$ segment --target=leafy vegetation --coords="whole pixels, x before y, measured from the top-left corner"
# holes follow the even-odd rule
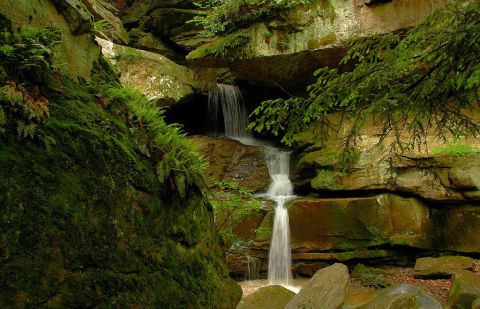
[[[252,197],[253,193],[251,190],[240,188],[236,182],[218,182],[213,191],[213,197],[211,200],[212,206],[214,207],[215,221],[220,231],[224,238],[230,245],[233,250],[242,245],[246,241],[234,233],[235,226],[243,221],[247,217],[259,213],[263,202]]]
[[[316,83],[308,87],[308,97],[302,98],[277,99],[264,102],[250,115],[254,119],[249,128],[259,132],[269,131],[276,135],[282,135],[282,141],[288,145],[295,142],[297,134],[307,129],[313,121],[320,128],[316,134],[319,140],[325,140],[334,129],[327,116],[331,113],[340,112],[350,115],[352,122],[345,135],[344,145],[347,150],[356,144],[360,131],[368,120],[382,127],[381,140],[388,136],[393,136],[395,141],[391,145],[392,149],[404,149],[410,147],[418,147],[425,142],[427,131],[432,130],[440,139],[449,136],[458,137],[480,133],[478,123],[470,117],[468,109],[477,105],[480,92],[480,0],[465,2],[461,1],[434,12],[426,21],[406,32],[366,37],[358,37],[350,41],[350,48],[341,63],[355,63],[353,70],[341,73],[338,69],[321,68],[314,73],[317,78]],[[402,139],[406,134],[409,139]]]
[[[202,0],[196,2],[198,7],[209,9],[208,14],[204,16],[196,16],[191,22],[203,27],[205,36],[212,37],[224,33],[228,33],[238,29],[244,28],[256,22],[268,20],[281,15],[294,6],[310,3],[311,0]]]
[[[0,34],[0,66],[4,69],[8,79],[0,88],[0,134],[6,135],[8,131],[17,131],[17,137],[24,138],[35,138],[38,125],[42,124],[49,115],[49,102],[42,91],[47,84],[51,84],[57,71],[52,62],[54,53],[53,48],[58,44],[60,36],[58,29],[50,28],[21,28],[14,32],[5,24]]]

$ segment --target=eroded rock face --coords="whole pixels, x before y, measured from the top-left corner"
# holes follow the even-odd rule
[[[224,138],[220,138],[203,136],[195,136],[190,139],[197,144],[202,155],[207,158],[209,162],[209,166],[206,172],[206,177],[216,182],[222,181],[225,182],[236,182],[240,188],[246,188],[255,191],[261,191],[267,189],[269,184],[270,178],[265,161],[265,155],[263,147],[250,146],[242,144],[237,141]]]
[[[233,34],[221,37],[198,48],[188,55],[187,59],[195,64],[211,66],[224,66],[228,65],[239,78],[257,82],[265,85],[276,86],[280,85],[286,88],[307,84],[312,81],[312,74],[315,69],[324,66],[337,66],[343,54],[345,41],[360,30],[364,30],[364,34],[373,33],[385,33],[410,27],[421,21],[432,10],[448,2],[444,0],[431,1],[427,0],[407,0],[383,1],[377,5],[368,5],[362,0],[314,0],[311,5],[297,7],[291,10],[284,19],[278,19],[256,23],[246,29],[239,30]],[[243,36],[249,38],[247,43],[230,50],[224,47],[236,36]],[[211,54],[210,50],[225,50],[223,56]]]
[[[329,140],[321,142],[315,136],[315,124],[298,136],[298,145],[305,149],[297,161],[296,167],[295,185],[309,191],[335,192],[348,191],[360,194],[374,190],[395,191],[420,197],[430,202],[462,202],[480,199],[480,181],[479,177],[480,161],[480,144],[477,139],[473,138],[443,143],[435,139],[434,132],[427,133],[428,148],[415,149],[402,153],[390,151],[389,145],[394,141],[390,136],[384,142],[379,144],[379,135],[382,129],[371,122],[365,125],[359,136],[359,143],[354,150],[355,156],[351,165],[341,172],[339,170],[343,136],[332,133]],[[469,151],[456,153],[453,145],[460,144]],[[348,119],[338,128],[342,132],[346,131],[350,125]],[[330,120],[334,123],[340,123],[340,115],[331,115]],[[408,141],[409,136],[401,136],[404,142]],[[453,151],[448,152],[451,146]]]
[[[14,28],[21,27],[55,27],[61,31],[61,40],[55,49],[56,53],[54,64],[64,73],[75,79],[82,78],[86,80],[90,80],[90,75],[94,65],[94,62],[98,61],[100,54],[100,49],[97,44],[93,41],[90,33],[88,33],[92,25],[93,20],[84,6],[76,7],[75,3],[81,2],[80,0],[58,1],[23,0],[19,1],[0,1],[0,13],[10,20]]]
[[[427,207],[418,200],[411,198],[404,198],[389,194],[366,198],[334,199],[322,199],[304,198],[293,201],[289,207],[292,247],[293,253],[303,253],[324,252],[332,250],[337,251],[357,251],[349,253],[358,258],[362,256],[361,251],[375,246],[390,245],[401,245],[425,249],[432,248],[428,237],[429,221],[429,212]],[[268,247],[269,236],[262,238],[256,238],[257,242],[265,242],[264,248]],[[271,218],[267,216],[261,226],[271,226]]]
[[[202,91],[203,86],[194,72],[183,66],[179,65],[163,56],[159,54],[133,48],[118,45],[97,37],[97,41],[102,45],[102,53],[113,60],[120,72],[120,79],[123,85],[135,88],[140,91],[150,99],[155,101],[161,106],[170,106],[187,102],[193,99],[194,96]]]
[[[151,0],[145,1],[133,1],[132,5],[122,11],[122,20],[125,26],[129,31],[132,46],[138,48],[157,52],[172,59],[180,59],[184,57],[187,52],[209,41],[198,33],[202,30],[192,24],[187,22],[203,12],[197,9],[193,0],[175,1],[159,1]]]
[[[284,309],[312,309],[316,308],[333,309],[340,308],[344,301],[346,296],[347,286],[350,277],[349,274],[348,269],[345,265],[337,263],[331,266],[319,270],[313,277],[300,291],[287,305]]]
[[[262,309],[266,308],[273,309],[284,309],[289,302],[295,295],[295,293],[281,286],[277,285],[273,285],[265,287],[259,289],[254,293],[241,300],[236,309]]]

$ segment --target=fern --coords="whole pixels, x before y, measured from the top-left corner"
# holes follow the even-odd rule
[[[109,99],[113,104],[118,103],[122,103],[126,104],[131,112],[131,121],[134,125],[145,127],[150,134],[157,149],[150,149],[157,154],[156,172],[158,180],[164,184],[169,178],[174,182],[178,193],[183,199],[186,195],[188,186],[195,184],[200,187],[204,187],[203,171],[206,166],[206,161],[200,156],[193,143],[187,139],[180,126],[176,124],[167,124],[164,120],[164,110],[156,106],[154,102],[150,101],[142,94],[136,90],[128,88],[111,88],[107,94]]]

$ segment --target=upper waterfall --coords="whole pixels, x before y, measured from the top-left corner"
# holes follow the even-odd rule
[[[225,136],[236,139],[250,136],[249,135],[246,130],[248,123],[248,116],[241,91],[237,86],[222,84],[217,84],[217,89],[209,92],[208,111],[211,127],[214,131],[213,134],[218,134],[219,130],[218,125],[218,120],[221,110],[224,120],[224,124]]]

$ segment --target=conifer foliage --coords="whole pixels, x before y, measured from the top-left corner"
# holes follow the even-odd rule
[[[346,135],[345,144],[347,148],[353,146],[364,123],[370,118],[383,128],[382,137],[395,136],[394,148],[417,147],[424,142],[427,130],[434,130],[438,137],[452,136],[457,137],[479,133],[478,123],[470,117],[469,109],[478,107],[480,90],[480,1],[459,1],[435,12],[422,23],[406,32],[372,36],[359,36],[349,41],[350,49],[341,63],[355,62],[353,70],[340,73],[338,69],[322,68],[315,72],[316,83],[308,87],[308,97],[302,98],[277,99],[264,102],[251,115],[254,119],[249,128],[259,132],[267,131],[283,136],[282,141],[289,146],[294,142],[297,134],[307,129],[312,122],[317,122],[321,140],[327,138],[330,126],[327,115],[336,112],[349,112],[353,117],[353,124]],[[411,137],[407,143],[400,137],[407,134]]]

